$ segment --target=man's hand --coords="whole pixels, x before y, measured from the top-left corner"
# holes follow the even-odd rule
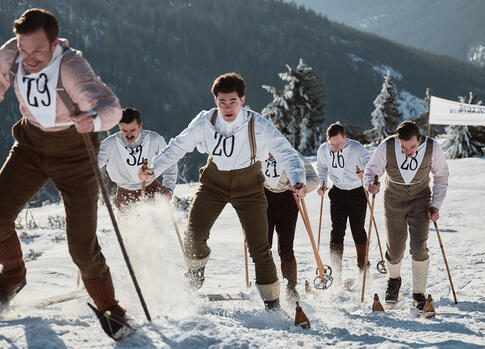
[[[364,172],[364,170],[358,170],[357,169],[356,174],[361,181],[363,180]]]
[[[154,178],[154,173],[152,169],[148,167],[144,168],[143,167],[143,166],[139,168],[138,175],[140,180],[143,181],[149,180],[153,178]]]
[[[318,188],[317,191],[317,193],[319,196],[323,196],[325,192],[327,189],[323,183],[323,186]]]
[[[377,194],[380,190],[380,182],[377,182],[377,184],[371,183],[368,187],[369,194],[370,193],[374,195]]]
[[[294,193],[296,193],[299,198],[304,198],[306,195],[308,191],[307,186],[304,184],[300,183],[296,183],[295,186],[292,186],[291,189]]]
[[[433,207],[429,207],[427,212],[428,218],[434,222],[436,222],[438,220],[439,216],[439,209]]]
[[[71,115],[71,118],[74,122],[76,129],[78,133],[88,133],[94,130],[93,115],[92,115],[88,112],[82,112],[79,114],[75,115]]]

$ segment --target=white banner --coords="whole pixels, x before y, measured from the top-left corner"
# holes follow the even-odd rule
[[[467,104],[448,100],[432,96],[431,95],[430,105],[429,124],[454,125],[485,126],[485,105]]]

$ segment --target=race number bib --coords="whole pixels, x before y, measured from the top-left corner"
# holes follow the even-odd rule
[[[399,168],[402,177],[404,181],[404,183],[409,184],[411,183],[421,165],[426,149],[426,141],[419,146],[414,156],[410,158],[407,157],[401,149],[399,143],[397,139],[395,139],[395,152],[397,164]]]
[[[247,122],[240,126],[233,135],[226,137],[219,133],[212,125],[208,124],[206,127],[206,142],[209,155],[212,157],[212,161],[216,164],[219,170],[231,170],[238,167],[236,166],[242,159],[249,160],[251,154],[248,141],[248,124]]]
[[[275,188],[277,187],[280,180],[280,174],[282,170],[281,169],[276,160],[275,160],[273,156],[269,157],[265,160],[264,173],[266,181],[271,188]]]
[[[349,147],[343,149],[339,151],[334,151],[329,145],[329,149],[327,152],[327,161],[329,166],[328,169],[331,174],[336,177],[340,180],[343,180],[345,169],[346,164],[349,158]]]
[[[20,61],[17,77],[17,81],[20,93],[27,106],[32,114],[42,127],[47,128],[55,126],[56,114],[56,105],[57,95],[56,88],[63,54],[59,53],[60,46],[57,46],[56,49],[58,56],[44,69],[37,73],[26,75],[21,60]]]
[[[123,163],[134,183],[140,182],[138,175],[138,170],[143,164],[144,159],[151,161],[151,159],[148,159],[148,155],[150,143],[149,137],[147,136],[143,139],[142,143],[136,146],[132,147],[129,145],[124,145],[121,139],[117,138],[117,144],[120,155],[123,161]]]

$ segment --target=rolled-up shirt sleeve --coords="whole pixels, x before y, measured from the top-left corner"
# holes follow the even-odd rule
[[[118,98],[108,86],[102,82],[100,78],[96,75],[87,61],[82,56],[80,52],[76,51],[75,53],[66,55],[61,66],[61,75],[63,84],[66,91],[74,103],[78,104],[81,111],[86,111],[93,110],[97,113],[98,123],[96,131],[105,131],[110,129],[116,125],[121,119],[122,113]]]
[[[437,142],[433,140],[433,148],[431,168],[431,172],[433,176],[432,199],[431,206],[440,209],[443,202],[445,198],[447,191],[448,183],[449,171],[446,159],[444,154],[441,148]]]
[[[376,175],[380,178],[384,174],[386,165],[387,165],[386,143],[384,140],[376,149],[365,167],[364,172],[364,185],[367,190],[369,186],[373,181]]]

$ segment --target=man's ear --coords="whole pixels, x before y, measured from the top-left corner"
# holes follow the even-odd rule
[[[241,106],[243,106],[245,101],[245,96],[242,96],[241,99]]]

